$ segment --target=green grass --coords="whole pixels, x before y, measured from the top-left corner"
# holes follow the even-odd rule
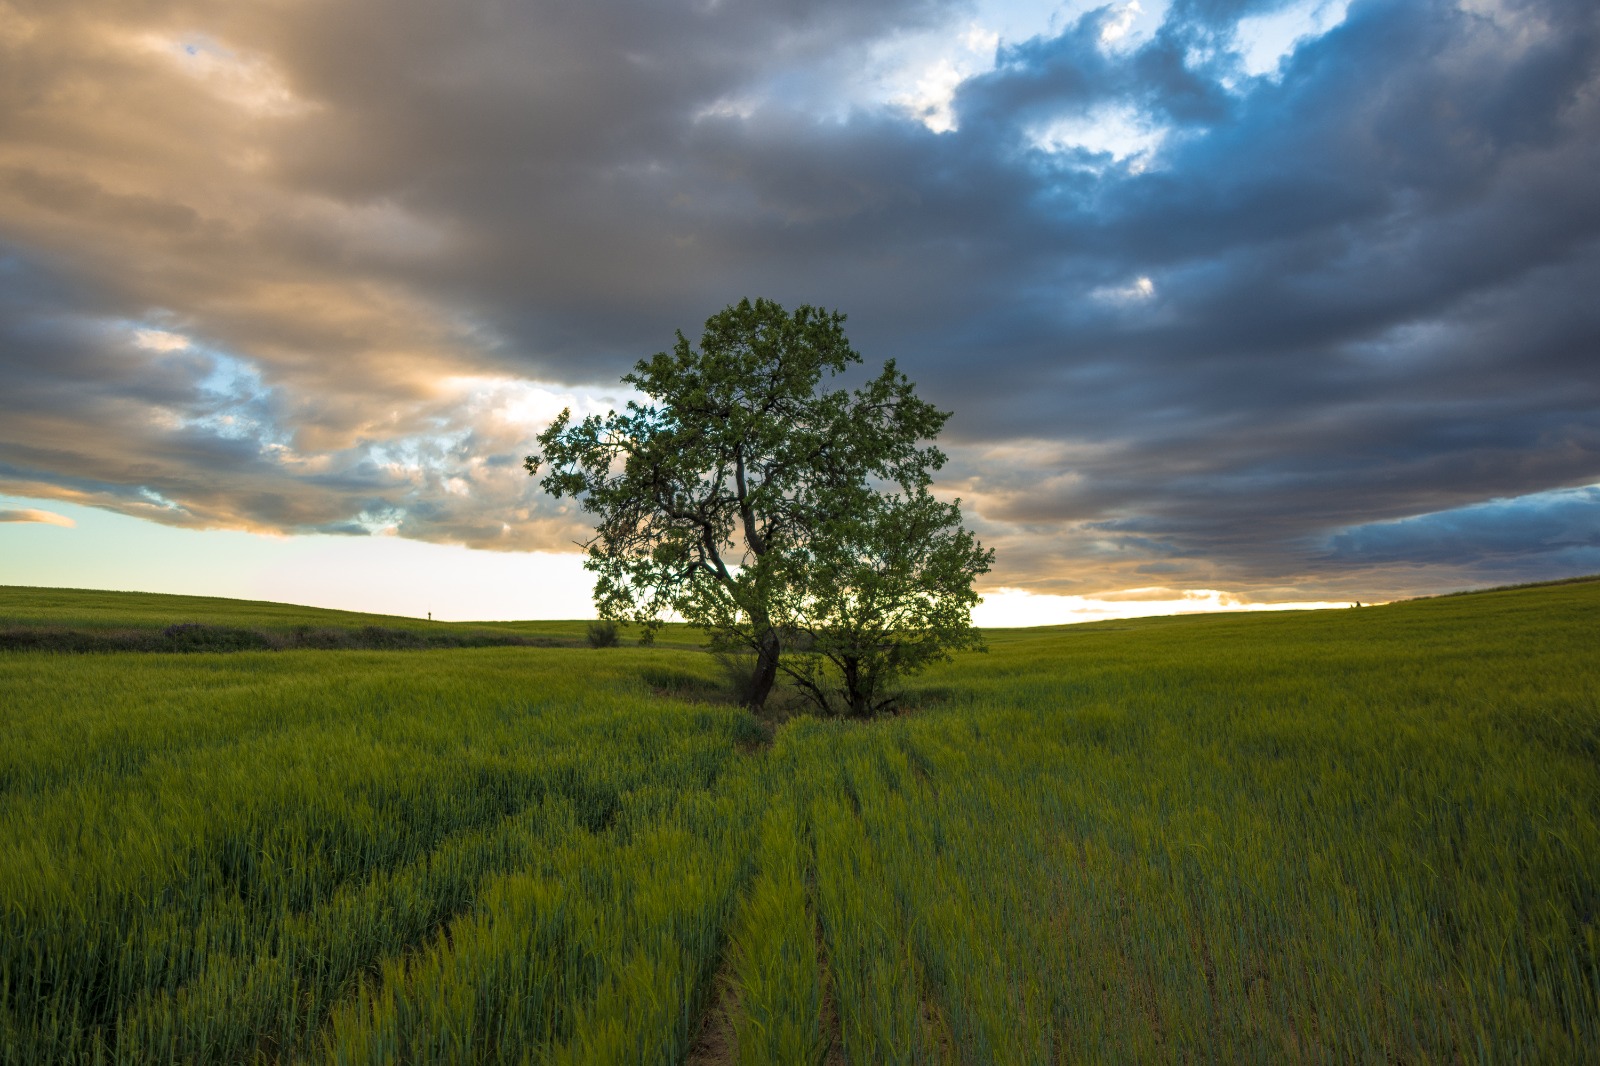
[[[764,726],[716,696],[715,660],[677,648],[479,648],[416,653],[300,651],[76,656],[16,651],[0,658],[0,1062],[709,1062],[971,1062],[1600,1061],[1600,582],[1580,582],[1338,611],[1159,619],[989,633],[991,653],[966,656],[916,683],[913,714],[864,726],[795,718],[763,746]],[[284,606],[0,588],[0,625],[78,626],[400,624]]]
[[[400,628],[423,628],[450,625],[400,616],[376,615],[272,603],[208,597],[71,589],[0,586],[0,625],[64,627],[90,629],[158,628],[181,622],[288,630],[298,625],[358,627],[372,624]]]

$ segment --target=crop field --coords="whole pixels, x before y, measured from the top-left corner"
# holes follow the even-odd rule
[[[760,721],[726,701],[717,663],[681,633],[662,647],[587,648],[580,623],[526,624],[573,646],[205,652],[0,652],[0,1062],[516,1063],[1597,1062],[1600,1048],[1600,580],[1338,611],[1187,617],[989,633],[990,646],[917,679],[903,715],[878,722]],[[268,628],[423,625],[270,605],[0,588],[0,629],[137,630],[189,623]]]

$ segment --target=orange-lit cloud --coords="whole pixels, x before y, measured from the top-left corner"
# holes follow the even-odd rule
[[[47,510],[37,509],[0,509],[0,523],[37,523],[53,525],[71,529],[77,524],[70,518]]]

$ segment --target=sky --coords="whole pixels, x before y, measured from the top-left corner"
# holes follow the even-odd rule
[[[577,617],[593,613],[575,545],[588,528],[581,508],[544,496],[520,464],[557,411],[601,412],[628,400],[620,375],[745,295],[839,310],[869,368],[892,358],[950,418],[938,486],[997,555],[977,620],[997,626],[1188,610],[1366,602],[1600,571],[1600,6],[1586,0],[1125,0],[1104,5],[1013,0],[254,0],[0,0],[0,582],[231,595],[440,618]]]

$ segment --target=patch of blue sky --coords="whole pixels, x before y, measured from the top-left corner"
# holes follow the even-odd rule
[[[375,506],[361,510],[346,526],[350,531],[363,530],[370,535],[385,535],[395,533],[408,515],[404,508],[392,506]]]
[[[195,379],[193,402],[174,419],[173,428],[204,433],[226,440],[254,440],[263,451],[281,452],[288,448],[292,434],[277,423],[272,411],[277,397],[254,362],[216,347],[198,343],[191,337],[170,327],[174,325],[156,316],[149,320],[121,320],[109,326],[126,337],[155,364],[167,359],[204,360],[208,367]]]
[[[707,107],[705,115],[748,116],[766,99],[797,103],[821,117],[843,118],[855,109],[896,111],[936,132],[949,132],[958,127],[952,104],[961,83],[994,70],[1004,48],[1042,37],[1054,37],[1091,12],[1102,11],[1102,45],[1109,50],[1129,50],[1149,39],[1164,20],[1170,0],[1125,0],[1107,5],[1087,0],[982,0],[952,10],[948,18],[884,36],[866,45],[864,56],[851,54],[842,67],[819,71],[787,70],[776,73],[766,85]]]
[[[473,434],[472,428],[460,428],[453,431],[417,434],[393,438],[365,445],[367,457],[376,465],[399,474],[449,474],[471,457],[472,451],[470,444]]]
[[[1363,563],[1478,564],[1501,559],[1533,560],[1559,557],[1563,570],[1575,563],[1600,569],[1600,484],[1509,497],[1385,522],[1364,524],[1339,531],[1328,538],[1325,545],[1329,559]]]
[[[937,133],[957,129],[958,117],[952,108],[955,96],[963,82],[994,70],[1008,47],[1061,35],[1087,17],[1098,23],[1098,46],[1109,55],[1129,54],[1150,41],[1170,17],[1170,0],[1124,0],[1107,4],[1086,0],[1058,3],[1035,0],[982,0],[951,23],[888,39],[874,46],[871,61],[853,89],[868,105],[895,105]],[[1190,66],[1233,66],[1247,76],[1273,77],[1297,47],[1332,30],[1344,20],[1349,0],[1293,0],[1267,12],[1238,19],[1232,26],[1208,27],[1191,48]],[[1127,100],[1107,100],[1040,126],[1031,133],[1038,148],[1108,158],[1113,165],[1133,159],[1133,171],[1148,169],[1167,131]],[[1220,83],[1232,92],[1241,88],[1238,79],[1223,72]]]
[[[147,501],[164,510],[175,511],[185,510],[180,504],[159,492],[147,486],[140,486],[137,491],[138,495]]]
[[[205,431],[223,439],[256,441],[263,451],[288,448],[293,435],[275,420],[273,412],[276,398],[273,389],[265,384],[259,367],[247,360],[215,349],[199,349],[211,363],[210,371],[197,383],[197,411],[183,419],[184,426]]]
[[[1232,45],[1245,72],[1252,76],[1278,77],[1281,73],[1282,64],[1301,43],[1322,36],[1345,21],[1350,0],[1299,0],[1272,11],[1240,19],[1234,28]]]
[[[167,42],[169,48],[174,54],[198,60],[207,57],[214,59],[229,60],[236,58],[235,52],[225,46],[209,35],[197,32],[190,32]]]

